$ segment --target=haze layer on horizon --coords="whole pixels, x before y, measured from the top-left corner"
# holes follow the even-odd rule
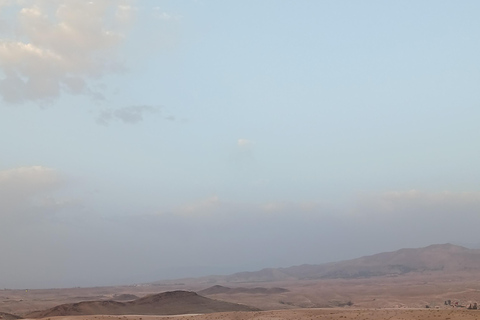
[[[0,161],[0,288],[37,288],[128,284],[165,279],[335,261],[407,247],[420,247],[435,243],[479,243],[478,233],[480,202],[480,129],[480,40],[479,1],[423,1],[381,2],[295,1],[220,1],[0,0],[0,119],[2,154]]]

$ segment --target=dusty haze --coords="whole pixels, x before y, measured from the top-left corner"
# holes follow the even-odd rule
[[[374,1],[350,2],[205,1],[109,0],[13,0],[0,3],[0,288],[22,289],[133,284],[169,279],[231,273],[338,261],[403,248],[417,248],[436,243],[479,244],[478,229],[480,222],[480,133],[479,58],[479,1],[467,0],[460,3],[436,1],[381,3]]]

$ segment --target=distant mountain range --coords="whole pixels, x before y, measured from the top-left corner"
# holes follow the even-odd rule
[[[421,248],[409,248],[391,252],[381,253],[356,259],[317,265],[311,265],[307,264],[285,268],[268,268],[252,272],[242,272],[224,276],[212,276],[197,278],[203,282],[209,283],[224,282],[236,283],[312,279],[345,279],[400,275],[413,272],[451,272],[480,271],[480,250],[467,248],[450,244],[439,244]]]
[[[440,244],[422,248],[406,249],[367,256],[351,260],[315,265],[302,265],[285,268],[270,268],[252,272],[242,272],[224,276],[213,276],[184,280],[197,284],[209,284],[209,287],[196,293],[189,291],[173,291],[150,295],[140,298],[131,294],[114,295],[114,300],[101,300],[64,304],[42,311],[38,311],[27,314],[25,318],[40,318],[60,316],[93,315],[165,315],[193,313],[207,313],[233,311],[254,311],[259,309],[232,302],[243,301],[247,304],[255,304],[253,299],[264,299],[269,307],[277,306],[264,296],[276,296],[274,303],[284,303],[288,302],[290,306],[305,306],[304,297],[286,289],[277,287],[269,288],[257,286],[253,287],[252,283],[288,280],[331,279],[354,279],[422,273],[437,274],[457,274],[480,275],[480,250],[449,244]],[[319,306],[322,302],[332,306],[332,301],[323,299],[313,303],[309,295],[307,306]],[[0,313],[1,319],[14,320],[19,317],[10,314]],[[201,295],[219,296],[231,302],[210,299]],[[232,287],[217,285],[220,283],[233,283]],[[240,283],[250,283],[243,287],[239,286]],[[282,301],[278,302],[278,295],[282,295]],[[242,296],[247,300],[235,300]],[[172,280],[173,284],[180,280]]]

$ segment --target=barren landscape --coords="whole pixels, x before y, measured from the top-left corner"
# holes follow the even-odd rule
[[[256,272],[247,272],[226,276],[216,276],[112,287],[29,290],[11,290],[5,289],[0,292],[0,307],[3,319],[13,320],[17,317],[72,320],[113,319],[154,319],[161,316],[186,314],[197,319],[390,319],[476,319],[480,314],[477,310],[467,310],[480,300],[480,276],[479,251],[446,244],[417,249],[405,249],[342,262],[319,265],[307,265],[281,269],[267,269]]]
[[[303,309],[294,309],[290,310],[265,311],[257,312],[229,312],[201,315],[161,316],[103,316],[87,317],[83,316],[71,317],[59,317],[49,318],[52,320],[176,320],[181,319],[204,320],[269,320],[292,319],[305,319],[303,320],[316,319],[335,320],[339,319],[346,320],[381,320],[385,319],[394,320],[462,320],[478,319],[480,316],[480,312],[476,311],[458,310],[429,310],[407,309]]]
[[[433,320],[480,319],[480,58],[480,1],[336,1],[101,0],[0,0],[0,320],[163,320],[167,319],[226,320],[330,319],[335,320]]]

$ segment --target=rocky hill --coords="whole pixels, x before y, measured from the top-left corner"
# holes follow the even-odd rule
[[[210,299],[199,295],[194,292],[184,291],[172,291],[151,295],[131,301],[126,302],[110,301],[87,301],[76,303],[59,305],[49,309],[28,314],[25,318],[41,318],[59,316],[90,315],[162,315],[207,313],[233,311],[256,311],[257,309],[244,305],[216,300]]]

